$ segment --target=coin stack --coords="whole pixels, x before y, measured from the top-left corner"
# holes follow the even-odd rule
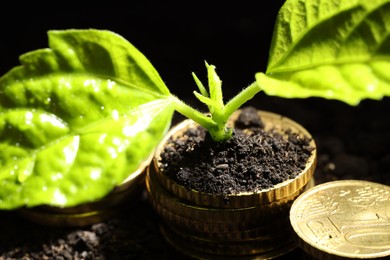
[[[129,177],[116,187],[106,196],[99,200],[88,202],[74,206],[64,207],[60,207],[47,205],[43,205],[30,208],[21,208],[17,210],[21,217],[35,223],[47,226],[66,227],[84,227],[107,220],[119,214],[123,205],[131,203],[140,198],[144,189],[145,183],[146,168],[150,163],[153,157],[151,156],[144,160],[140,165]]]
[[[183,132],[189,128],[196,127],[196,123],[190,120],[186,120],[172,128],[157,149],[155,156],[147,169],[146,184],[149,198],[153,207],[161,218],[161,230],[167,241],[183,253],[196,258],[207,259],[226,259],[230,257],[243,259],[257,257],[271,259],[287,253],[296,247],[289,218],[289,212],[293,201],[306,190],[314,186],[313,174],[316,166],[316,155],[314,151],[307,162],[305,167],[294,179],[290,179],[278,184],[271,188],[259,191],[225,195],[221,194],[217,195],[190,190],[175,182],[160,170],[161,153],[171,138],[178,140],[185,138]],[[310,146],[315,148],[315,142],[304,128],[295,122],[285,117],[265,111],[259,111],[266,128],[285,134],[286,129],[308,137],[311,141]],[[234,120],[241,112],[237,111],[230,119]]]
[[[353,180],[341,180],[326,183],[316,186],[306,192],[296,199],[291,208],[290,221],[299,242],[299,246],[306,252],[309,257],[317,259],[390,259],[390,187],[382,184],[367,181]]]
[[[227,199],[220,196],[206,195],[192,191],[190,196],[188,191],[184,191],[182,186],[178,185],[159,175],[156,161],[147,171],[146,185],[152,205],[164,221],[161,224],[161,230],[167,241],[181,252],[196,258],[209,258],[214,259],[230,257],[260,256],[269,259],[288,253],[296,247],[291,226],[288,215],[293,201],[306,190],[314,186],[313,171],[310,167],[298,178],[283,183],[272,189],[256,194],[243,194],[227,197],[230,203],[226,203]]]

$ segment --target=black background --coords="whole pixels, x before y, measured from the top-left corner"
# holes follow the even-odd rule
[[[0,18],[1,33],[0,44],[0,76],[19,63],[18,58],[21,54],[33,50],[48,47],[47,31],[54,29],[82,29],[91,28],[111,30],[123,36],[134,45],[149,59],[173,93],[185,98],[191,95],[196,88],[191,75],[194,71],[204,82],[206,73],[204,61],[217,66],[217,72],[222,80],[225,99],[229,99],[240,90],[254,81],[255,72],[265,71],[274,23],[279,9],[285,1],[279,0],[270,1],[181,1],[177,2],[165,1],[133,1],[111,2],[105,1],[89,4],[83,1],[76,3],[57,1],[49,2],[45,4],[30,1],[26,3],[15,2],[7,8],[3,8]]]

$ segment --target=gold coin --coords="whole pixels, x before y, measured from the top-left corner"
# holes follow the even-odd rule
[[[190,219],[203,222],[223,223],[227,224],[242,223],[244,222],[249,224],[251,223],[257,226],[262,222],[266,223],[266,221],[279,219],[288,216],[291,207],[292,201],[305,191],[305,187],[290,195],[290,196],[277,201],[259,206],[246,207],[233,209],[226,208],[206,207],[201,207],[192,203],[181,199],[175,196],[162,186],[154,175],[152,170],[149,169],[146,179],[147,190],[151,199],[155,200],[161,206],[175,215],[181,216],[185,219]]]
[[[292,239],[286,238],[281,235],[272,239],[259,239],[243,243],[237,242],[223,242],[197,238],[177,231],[171,228],[173,226],[160,225],[160,229],[167,242],[184,253],[192,256],[198,259],[270,259],[287,253],[296,247],[295,243]]]
[[[53,206],[44,205],[31,208],[21,208],[16,211],[21,215],[20,216],[32,222],[46,226],[69,227],[83,227],[107,220],[117,215],[124,204],[132,203],[141,197],[145,183],[145,172],[141,172],[122,184],[116,187],[111,193],[99,200],[86,203],[70,207],[64,207],[64,208]],[[125,185],[127,189],[123,189]]]
[[[390,187],[386,185],[366,181],[350,180],[341,180],[326,183],[316,186],[303,193],[299,198],[294,201],[290,211],[290,222],[298,238],[300,247],[307,253],[312,256],[319,259],[337,257],[366,259],[373,258],[382,258],[390,256]]]

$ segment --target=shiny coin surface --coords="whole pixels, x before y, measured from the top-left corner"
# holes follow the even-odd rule
[[[350,180],[340,180],[326,183],[316,186],[307,191],[294,201],[290,211],[290,221],[293,228],[299,239],[299,245],[305,252],[314,257],[320,259],[331,259],[333,257],[369,259],[376,258],[384,258],[390,256],[390,187],[386,185],[366,181]]]

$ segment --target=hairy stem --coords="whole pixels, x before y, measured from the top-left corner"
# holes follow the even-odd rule
[[[217,142],[222,142],[230,139],[232,134],[232,130],[226,127],[226,123],[222,124],[218,124],[213,118],[197,110],[186,104],[178,98],[172,95],[171,99],[173,102],[176,111],[180,113],[186,117],[194,121],[200,125],[207,129],[212,138]]]
[[[203,113],[191,107],[175,96],[172,96],[171,98],[173,102],[176,111],[188,118],[189,118],[202,126],[207,129],[215,128],[216,124],[210,117],[209,117]]]
[[[257,93],[261,91],[261,89],[259,85],[255,82],[245,88],[228,102],[225,107],[225,114],[229,116],[235,111],[245,103],[249,100],[253,98]]]

